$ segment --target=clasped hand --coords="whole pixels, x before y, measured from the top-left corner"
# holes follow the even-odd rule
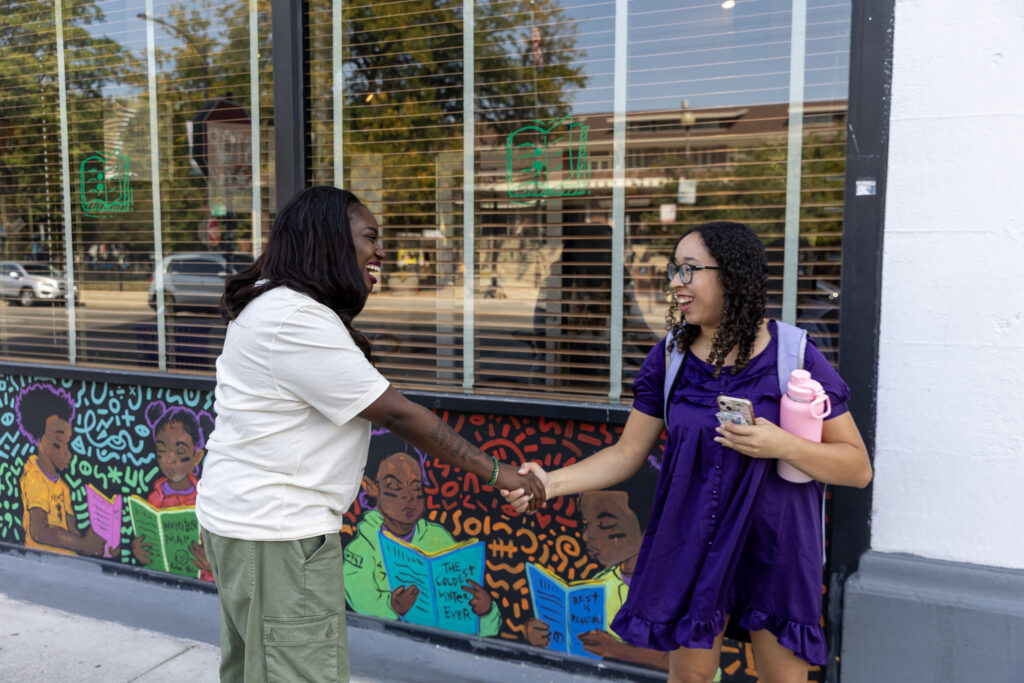
[[[523,464],[518,471],[519,476],[529,477],[531,481],[536,481],[540,486],[540,496],[534,490],[523,486],[499,486],[500,493],[506,500],[511,505],[519,512],[534,512],[546,501],[547,493],[548,475],[538,463],[532,461]]]
[[[714,438],[715,442],[749,457],[764,459],[779,458],[790,450],[794,436],[763,417],[757,417],[754,425],[747,425],[727,423],[715,428],[718,435]]]

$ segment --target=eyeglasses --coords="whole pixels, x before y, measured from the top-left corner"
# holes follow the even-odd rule
[[[693,280],[694,271],[709,269],[720,269],[716,266],[698,265],[694,265],[687,263],[680,264],[678,265],[671,261],[667,263],[667,269],[666,276],[668,281],[671,282],[677,273],[679,274],[682,284],[689,284]]]

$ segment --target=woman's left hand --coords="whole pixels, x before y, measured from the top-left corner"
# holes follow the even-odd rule
[[[757,417],[754,425],[747,425],[727,423],[716,428],[717,435],[714,440],[718,443],[750,457],[763,459],[774,458],[779,458],[791,448],[791,439],[797,438],[763,417]]]

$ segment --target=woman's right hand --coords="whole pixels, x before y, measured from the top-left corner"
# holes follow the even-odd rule
[[[543,494],[538,503],[536,494],[525,487],[513,488],[501,488],[500,493],[518,512],[522,513],[528,509],[531,513],[544,504],[548,496],[548,475],[537,462],[533,461],[522,464],[518,472],[519,475],[532,475],[541,485]]]

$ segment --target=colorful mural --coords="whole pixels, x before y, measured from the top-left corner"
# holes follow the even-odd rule
[[[212,582],[199,537],[194,511],[195,491],[206,435],[213,428],[212,392],[191,391],[12,376],[0,379],[0,540],[58,552],[103,558]]]
[[[350,608],[357,613],[470,635],[517,641],[557,653],[666,670],[666,653],[630,647],[609,630],[608,624],[624,601],[646,523],[661,456],[660,444],[637,476],[618,489],[555,499],[536,515],[520,516],[480,479],[422,453],[385,430],[375,430],[361,491],[341,531],[345,545],[344,584]],[[0,542],[98,558],[203,582],[212,582],[194,513],[195,490],[213,423],[213,391],[196,391],[7,375],[0,377]],[[586,457],[618,438],[621,426],[570,420],[442,412],[441,417],[462,436],[506,462],[540,461],[549,470]],[[727,639],[721,663],[723,681],[753,681],[756,677],[749,645]]]

